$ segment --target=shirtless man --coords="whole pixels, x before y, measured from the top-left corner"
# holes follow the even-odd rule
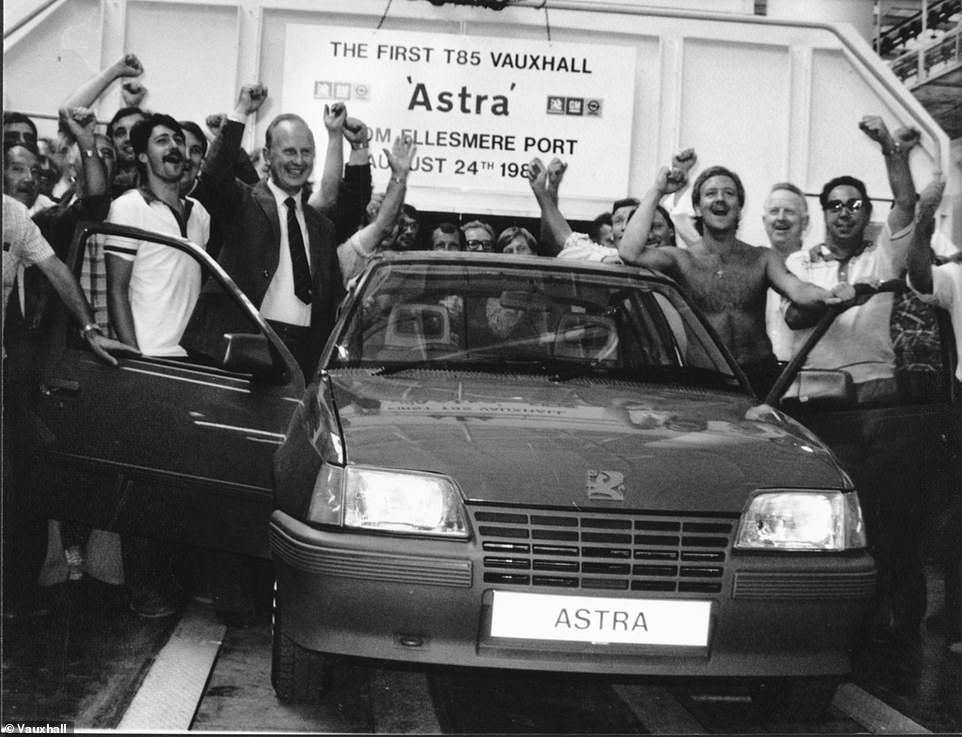
[[[696,180],[692,193],[696,228],[701,237],[688,249],[646,246],[647,234],[641,232],[642,218],[635,229],[631,221],[619,246],[620,258],[626,263],[658,270],[674,278],[703,312],[759,394],[764,394],[778,376],[779,366],[765,327],[766,289],[773,288],[796,304],[807,306],[838,303],[853,296],[851,285],[842,284],[831,291],[803,281],[789,272],[781,255],[772,249],[752,246],[738,239],[736,234],[745,198],[744,189],[738,175],[720,165],[704,170]],[[662,168],[653,187],[656,198],[677,191],[685,184],[685,174],[682,170]]]

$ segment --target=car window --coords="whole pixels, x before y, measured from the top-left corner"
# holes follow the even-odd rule
[[[515,370],[555,374],[569,370],[628,379],[689,381],[695,372],[715,384],[738,385],[732,369],[674,286],[625,274],[532,265],[490,266],[478,263],[393,263],[386,261],[373,268],[358,287],[358,295],[337,336],[328,368],[385,368],[394,372],[413,365],[443,368],[470,366],[474,370]]]

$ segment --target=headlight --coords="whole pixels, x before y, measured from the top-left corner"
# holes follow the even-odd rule
[[[316,481],[309,512],[310,521],[360,529],[387,531],[467,539],[467,529],[460,495],[451,479],[441,475],[350,466],[343,468],[324,464]]]
[[[734,545],[735,549],[772,549],[802,551],[842,551],[866,547],[865,531],[859,502],[855,493],[836,491],[772,491],[759,493],[751,499],[747,509],[743,512]]]

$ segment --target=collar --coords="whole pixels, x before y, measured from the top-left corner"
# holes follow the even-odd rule
[[[862,254],[866,249],[871,247],[872,243],[864,239],[859,247],[850,255],[842,258],[837,257],[824,242],[810,248],[808,254],[809,258],[812,263],[837,261],[843,263],[855,258]]]
[[[182,198],[183,208],[183,220],[178,212],[171,207],[168,203],[158,197],[150,190],[142,185],[138,185],[137,190],[149,206],[155,203],[159,203],[168,208],[176,220],[180,230],[182,237],[187,238],[187,224],[190,219],[194,200],[190,198]]]
[[[286,212],[285,202],[289,197],[293,197],[298,210],[303,210],[303,202],[306,193],[302,190],[298,195],[292,195],[288,193],[275,184],[269,175],[266,180],[267,187],[275,199],[279,212]]]

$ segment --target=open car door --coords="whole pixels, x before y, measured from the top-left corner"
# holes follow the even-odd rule
[[[103,233],[127,236],[181,251],[198,263],[206,292],[212,291],[238,311],[234,323],[246,326],[241,330],[206,341],[219,349],[181,359],[119,355],[120,367],[111,367],[95,357],[62,307],[58,316],[37,413],[50,433],[30,476],[31,490],[41,513],[51,518],[76,521],[99,528],[197,544],[201,546],[266,557],[268,521],[272,506],[271,461],[304,390],[304,379],[293,357],[246,297],[206,252],[185,240],[108,224],[82,224],[77,231],[67,264],[79,278],[83,258],[103,258],[101,248]],[[104,299],[88,293],[88,300]]]
[[[782,408],[829,445],[854,480],[863,504],[871,544],[890,558],[885,570],[914,570],[907,562],[920,558],[920,547],[935,553],[934,531],[925,528],[948,504],[962,477],[962,397],[953,378],[957,359],[948,313],[899,296],[907,287],[900,279],[879,285],[855,284],[856,294],[877,300],[887,293],[895,292],[890,323],[896,355],[897,397],[859,405],[851,378],[845,371],[802,368],[810,352],[838,314],[838,308],[830,308],[766,397],[766,402]],[[893,602],[910,618],[921,619],[925,609],[924,582],[916,573],[899,574],[916,578],[905,589],[909,598]],[[891,539],[879,541],[878,536],[892,535]]]

